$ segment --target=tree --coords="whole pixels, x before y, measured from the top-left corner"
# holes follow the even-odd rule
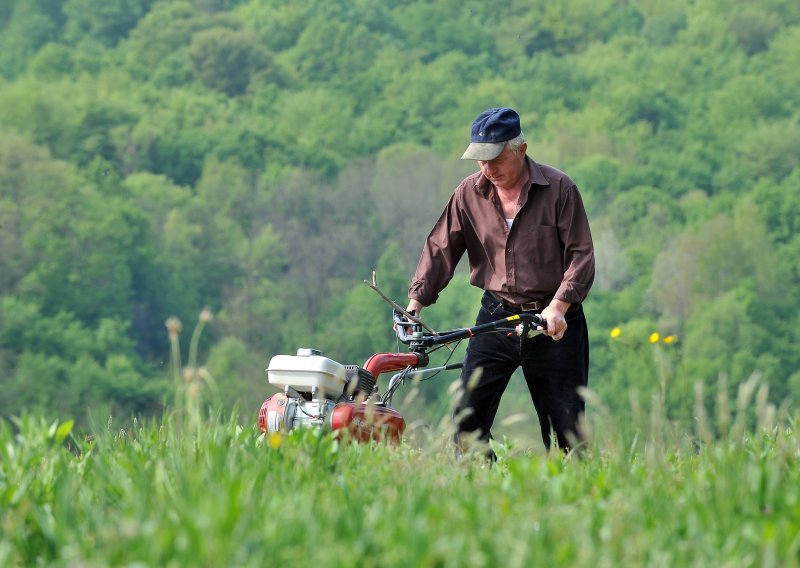
[[[57,10],[52,9],[48,10],[46,1],[17,2],[8,6],[8,23],[0,29],[0,74],[9,77],[15,77],[24,71],[27,63],[40,47],[57,38],[60,25]]]
[[[131,262],[130,250],[141,229],[140,218],[120,200],[98,194],[94,187],[85,187],[67,164],[51,159],[46,151],[31,146],[12,137],[4,139],[0,146],[0,217],[8,224],[4,229],[0,247],[0,266],[4,267],[0,293],[9,293],[38,298],[45,312],[70,311],[90,321],[113,316],[126,318],[130,316]],[[126,249],[129,254],[119,254]]]
[[[733,17],[730,24],[731,29],[740,45],[749,56],[767,49],[772,36],[777,32],[781,25],[780,17],[776,14],[748,5],[744,10],[738,11]]]
[[[240,339],[252,349],[262,352],[275,352],[284,346],[284,329],[286,318],[291,316],[286,309],[281,291],[280,280],[290,257],[280,239],[271,226],[267,225],[257,230],[230,253],[235,255],[238,277],[228,280],[222,293],[222,305],[218,320],[223,335]]]
[[[397,145],[386,147],[378,157],[374,173],[371,177],[370,197],[374,204],[374,214],[379,225],[384,231],[383,238],[399,247],[399,260],[403,269],[410,275],[416,265],[425,238],[446,202],[438,190],[443,184],[443,173],[440,161],[425,148],[411,145]]]
[[[115,45],[126,36],[135,27],[139,20],[150,8],[155,0],[108,0],[98,4],[90,0],[66,0],[63,10],[67,18],[66,35],[71,41],[78,42],[85,37],[97,40],[107,46]]]
[[[265,370],[269,361],[270,351],[248,347],[244,340],[234,337],[223,337],[211,347],[206,366],[219,388],[221,401],[227,409],[238,408],[243,423],[251,423],[255,421],[260,407],[265,398],[275,393],[277,389],[268,384]]]
[[[374,353],[393,350],[392,309],[380,296],[364,284],[363,280],[370,281],[370,277],[366,275],[360,280],[353,278],[351,287],[341,296],[333,299],[321,320],[320,328],[315,337],[315,344],[333,358],[351,364],[362,364]],[[378,286],[384,294],[403,305],[408,283],[406,273],[402,266],[399,248],[392,243],[382,254],[375,267]]]
[[[739,160],[744,164],[744,174],[753,179],[758,179],[763,176],[778,181],[783,180],[797,168],[796,161],[791,157],[794,150],[800,147],[800,125],[796,119],[789,121],[782,121],[761,124],[744,135],[738,145]]]
[[[800,186],[800,168],[794,168],[791,175],[787,176],[780,184],[768,178],[762,178],[756,185],[753,191],[753,198],[758,208],[758,213],[772,241],[777,244],[784,244],[795,238],[800,231],[800,197],[794,189]]]
[[[752,204],[743,201],[733,217],[722,215],[715,217],[697,229],[687,231],[679,236],[670,248],[659,254],[654,264],[653,277],[649,294],[662,317],[684,322],[703,303],[718,295],[735,289],[744,281],[751,281],[757,293],[769,296],[773,293],[780,278],[780,265],[771,250],[764,226],[758,220]]]
[[[194,78],[208,88],[222,92],[230,96],[241,95],[246,91],[254,72],[269,66],[270,58],[269,53],[258,42],[254,34],[223,28],[214,28],[194,33],[187,52],[190,69]]]
[[[228,27],[235,30],[240,28],[241,23],[229,14],[212,15],[198,12],[191,3],[178,1],[165,3],[159,2],[155,3],[150,11],[141,18],[129,35],[125,51],[127,66],[136,77],[144,79],[152,78],[160,80],[160,84],[176,85],[188,83],[190,79],[186,62],[186,50],[194,33],[214,27]],[[175,67],[182,69],[182,74]]]
[[[133,343],[128,336],[128,325],[117,318],[100,320],[95,327],[85,326],[71,314],[63,311],[48,317],[35,302],[6,297],[0,299],[0,343],[7,349],[0,353],[0,363],[5,371],[0,378],[0,415],[18,414],[24,409],[50,416],[74,417],[83,426],[89,407],[104,407],[109,411],[125,415],[159,413],[160,404],[167,392],[163,379],[147,377],[142,371],[143,367],[133,351]]]
[[[50,81],[71,73],[74,67],[71,51],[68,47],[62,44],[52,43],[48,43],[39,50],[31,59],[29,66],[31,73],[37,78]]]

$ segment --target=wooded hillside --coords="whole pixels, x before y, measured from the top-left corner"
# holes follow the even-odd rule
[[[6,0],[0,4],[0,416],[29,410],[59,416],[159,414],[172,393],[166,321],[173,314],[181,320],[185,363],[190,335],[204,306],[215,315],[202,334],[198,360],[215,379],[223,404],[252,414],[266,395],[264,368],[269,356],[313,345],[341,362],[360,363],[374,351],[394,348],[387,306],[361,282],[376,268],[380,286],[401,304],[425,236],[451,190],[475,165],[459,161],[475,114],[491,106],[511,106],[520,111],[532,158],[565,170],[577,181],[588,207],[598,258],[596,283],[586,304],[592,343],[591,386],[614,411],[630,412],[629,393],[660,394],[672,419],[690,419],[698,383],[706,401],[759,373],[773,403],[800,398],[800,4],[793,0],[674,0],[496,0],[385,0]],[[471,324],[479,294],[459,275],[426,317],[437,328]],[[422,389],[434,413],[447,385],[444,381]]]

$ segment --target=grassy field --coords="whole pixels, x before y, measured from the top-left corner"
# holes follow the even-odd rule
[[[346,444],[312,431],[263,438],[253,425],[240,426],[237,420],[177,413],[157,423],[104,424],[92,435],[79,435],[69,422],[51,422],[29,416],[0,423],[0,566],[279,566],[453,566],[800,566],[800,444],[792,417],[765,404],[749,386],[732,410],[707,421],[702,416],[691,433],[670,424],[654,407],[629,424],[618,424],[593,402],[589,449],[582,458],[520,449],[508,441],[494,445],[500,460],[491,467],[476,454],[455,459],[446,427],[415,429],[398,448]]]

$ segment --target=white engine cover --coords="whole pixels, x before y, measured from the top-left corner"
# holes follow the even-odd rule
[[[347,382],[345,367],[339,363],[320,355],[318,351],[307,349],[299,349],[296,356],[286,355],[275,355],[270,361],[267,371],[269,383],[280,388],[291,387],[300,392],[318,392],[330,396],[337,397],[343,393]]]

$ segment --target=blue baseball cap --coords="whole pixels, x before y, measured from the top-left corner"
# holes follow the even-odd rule
[[[509,108],[492,108],[483,112],[474,120],[471,130],[470,144],[460,159],[487,161],[494,159],[502,152],[506,142],[520,135],[521,131],[520,119],[517,112]]]

